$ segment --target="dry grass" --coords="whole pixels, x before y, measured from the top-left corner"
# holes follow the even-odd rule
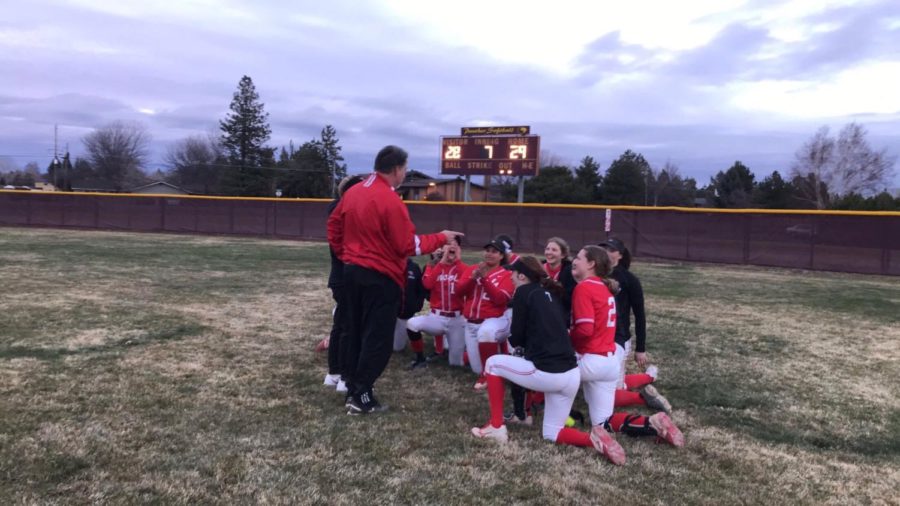
[[[645,440],[620,438],[629,456],[624,468],[612,468],[591,452],[541,441],[539,428],[511,427],[511,444],[500,447],[470,438],[466,429],[486,419],[486,399],[471,392],[471,374],[439,364],[417,374],[404,371],[408,356],[397,354],[377,387],[390,412],[364,419],[345,416],[340,397],[320,385],[326,362],[312,348],[328,329],[332,301],[325,287],[327,252],[321,244],[219,238],[16,229],[0,229],[0,455],[0,495],[17,503],[354,503],[620,503],[895,504],[900,482],[900,341],[900,289],[895,279],[729,267],[638,263],[635,268],[645,284],[650,312],[649,350],[663,372],[658,386],[676,406],[675,417],[689,444],[680,451]]]

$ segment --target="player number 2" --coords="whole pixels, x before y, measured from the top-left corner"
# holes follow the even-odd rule
[[[615,297],[609,297],[608,300],[609,309],[608,314],[607,327],[616,327],[616,316]]]

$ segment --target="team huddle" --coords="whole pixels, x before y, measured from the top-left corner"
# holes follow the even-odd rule
[[[659,371],[649,363],[645,349],[646,329],[641,281],[629,271],[631,256],[624,244],[615,238],[581,248],[571,259],[568,243],[558,236],[548,239],[542,259],[514,254],[512,237],[501,234],[484,244],[482,262],[468,266],[459,258],[463,234],[450,230],[417,236],[405,206],[394,191],[406,175],[406,152],[390,145],[377,154],[373,175],[347,179],[339,186],[339,197],[328,211],[328,238],[332,253],[332,273],[328,281],[337,305],[328,344],[329,370],[324,383],[345,395],[345,406],[351,415],[376,413],[387,409],[375,398],[373,385],[388,363],[391,352],[405,349],[407,342],[416,355],[409,369],[425,369],[431,361],[445,357],[450,366],[469,367],[474,374],[474,390],[487,392],[490,411],[489,423],[471,430],[472,436],[504,442],[508,440],[507,424],[532,425],[536,413],[543,411],[542,437],[556,443],[593,448],[615,464],[624,464],[625,453],[612,434],[656,437],[680,448],[684,437],[669,417],[672,408],[653,386]],[[574,429],[574,419],[584,417],[571,407],[580,388],[588,407],[591,431]],[[643,405],[658,412],[650,416],[615,411],[616,407]],[[639,374],[624,374],[633,346],[635,364],[645,371]],[[434,337],[434,355],[425,357],[423,333]],[[424,273],[410,257],[432,253]],[[505,410],[506,385],[510,386],[511,410]],[[430,311],[419,315],[427,296]],[[635,338],[631,334],[631,314],[635,322]]]

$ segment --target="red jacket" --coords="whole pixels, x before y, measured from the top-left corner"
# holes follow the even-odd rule
[[[342,197],[339,204],[329,217],[327,223],[328,243],[342,262],[374,270],[386,275],[396,282],[402,289],[405,285],[406,262],[409,256],[427,254],[443,246],[446,240],[442,234],[416,235],[406,206],[388,183],[384,176],[374,172],[365,181],[350,188]]]
[[[440,262],[433,266],[429,264],[426,268],[422,280],[422,284],[425,289],[430,291],[430,297],[429,301],[431,309],[443,312],[461,311],[463,307],[463,296],[456,291],[456,281],[463,276],[468,267],[459,258],[455,263],[451,264]]]
[[[593,276],[577,284],[574,290],[572,298],[572,313],[573,325],[570,335],[574,349],[578,353],[604,354],[615,351],[616,312],[615,299],[607,287],[600,278]]]
[[[511,272],[498,265],[482,278],[477,280],[471,275],[479,268],[480,263],[469,267],[461,279],[457,281],[456,292],[465,297],[465,307],[462,314],[469,320],[492,318],[501,316],[505,311],[514,291],[514,286],[512,281]]]

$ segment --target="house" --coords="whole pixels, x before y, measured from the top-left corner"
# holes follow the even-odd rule
[[[465,179],[460,177],[449,179],[421,178],[404,181],[398,189],[403,200],[414,201],[430,200],[435,201],[464,201]],[[487,198],[487,193],[484,186],[470,182],[470,202],[485,202]]]
[[[158,181],[132,189],[129,193],[144,194],[156,194],[179,195],[188,195],[191,193],[177,186],[161,181]]]

